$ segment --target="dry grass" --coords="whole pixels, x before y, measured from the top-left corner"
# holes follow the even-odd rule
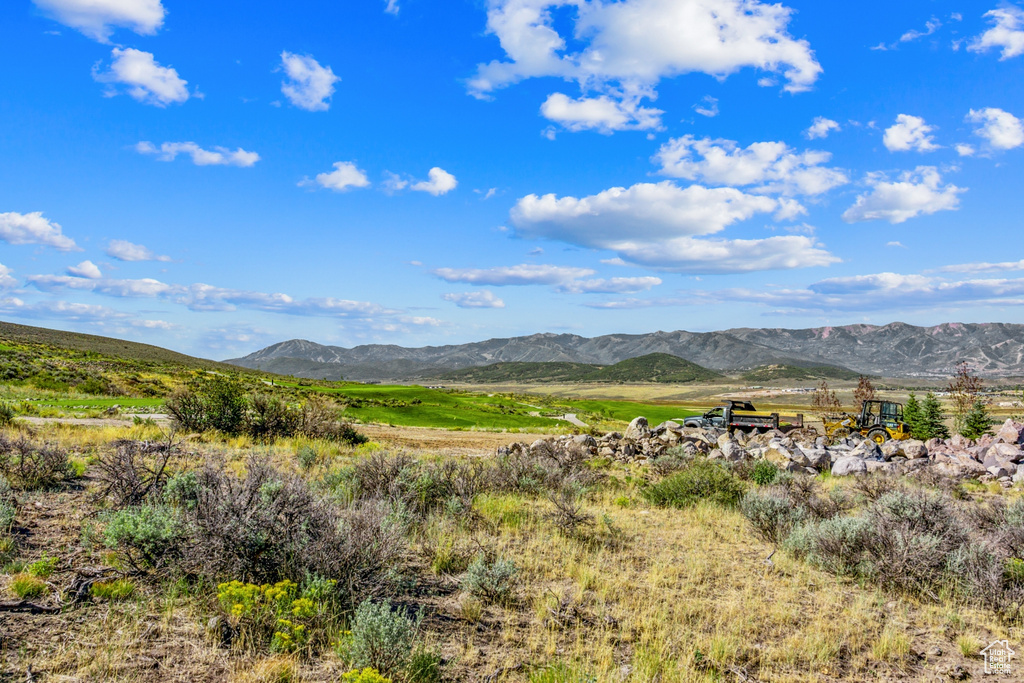
[[[981,674],[977,651],[991,640],[1015,635],[992,614],[950,602],[924,603],[835,577],[778,552],[758,539],[741,513],[704,503],[682,510],[647,507],[634,491],[605,489],[583,505],[596,524],[569,537],[550,523],[553,504],[542,496],[485,494],[477,497],[472,514],[453,517],[436,512],[410,542],[420,560],[408,568],[417,577],[415,590],[399,598],[412,609],[423,608],[428,639],[444,656],[446,681],[479,681],[493,674],[498,681],[574,681],[669,683],[696,681],[860,681],[870,679],[928,680],[939,662]],[[5,629],[18,648],[0,649],[0,672],[24,674],[28,664],[54,681],[337,681],[346,668],[330,649],[310,660],[222,648],[205,628],[216,607],[209,589],[166,578],[133,578],[134,590],[117,600],[98,600],[57,615],[6,614]],[[88,480],[83,490],[35,494],[28,509],[20,512],[15,526],[25,529],[18,559],[27,564],[47,554],[71,559],[71,566],[108,565],[112,557],[83,541],[83,527],[91,523]],[[198,455],[221,457],[241,470],[250,451],[260,450],[279,466],[301,473],[295,455],[302,446],[317,449],[318,463],[305,476],[315,477],[333,466],[353,462],[370,449],[343,449],[324,443],[284,440],[270,447],[232,441],[188,443]],[[519,569],[514,599],[506,604],[486,605],[459,590],[458,577],[473,556],[482,551],[514,560]],[[90,430],[50,424],[40,436],[82,453],[94,452],[119,438],[161,438],[152,427]],[[48,582],[65,587],[72,576],[63,566]],[[939,659],[923,655],[936,646],[944,653]],[[628,509],[615,502],[626,494],[633,502]],[[3,578],[4,589],[12,595],[11,577]]]

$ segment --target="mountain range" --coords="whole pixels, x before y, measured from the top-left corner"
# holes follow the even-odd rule
[[[966,360],[977,374],[987,377],[1024,376],[1024,325],[1000,323],[948,323],[926,328],[897,322],[882,326],[864,324],[800,329],[764,328],[739,328],[715,332],[661,331],[644,334],[613,334],[589,338],[576,335],[544,333],[455,345],[409,348],[393,345],[374,344],[345,348],[296,339],[278,343],[226,363],[277,373],[312,378],[366,380],[409,380],[435,378],[455,370],[504,363],[575,363],[604,366],[655,353],[672,355],[716,372],[739,374],[767,365],[786,365],[799,367],[832,366],[863,374],[887,377],[941,378],[950,376],[956,363]]]

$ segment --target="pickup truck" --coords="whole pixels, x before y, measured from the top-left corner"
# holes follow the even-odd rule
[[[684,427],[710,428],[725,429],[730,432],[737,430],[744,431],[766,431],[779,428],[779,413],[757,413],[751,402],[730,400],[725,405],[714,408],[700,416],[686,418],[683,423]]]

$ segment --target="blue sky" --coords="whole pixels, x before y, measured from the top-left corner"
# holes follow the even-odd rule
[[[332,344],[390,343],[417,346],[544,332],[595,334],[863,323],[1024,322],[1024,257],[1019,228],[1024,210],[1024,5],[993,2],[760,3],[753,0],[486,0],[431,3],[420,0],[312,0],[294,4],[165,0],[11,0],[0,7],[0,319],[133,339],[209,357],[228,358],[295,336]]]

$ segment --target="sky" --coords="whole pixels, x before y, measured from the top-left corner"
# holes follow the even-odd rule
[[[1024,321],[1024,87],[1024,3],[934,0],[840,3],[739,0],[309,0],[291,3],[164,0],[7,0],[0,13],[0,320],[126,338],[220,360],[294,337],[343,346],[373,343],[425,346],[548,332],[584,335],[857,324]]]

